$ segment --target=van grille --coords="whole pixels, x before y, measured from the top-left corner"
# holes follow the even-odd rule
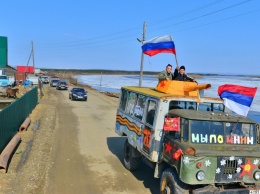
[[[223,174],[235,174],[236,172],[237,166],[238,168],[238,164],[237,160],[227,160],[226,163],[226,165],[225,165],[223,170]]]
[[[239,177],[241,170],[239,171],[240,166],[238,162],[238,161],[242,162],[243,165],[245,162],[245,157],[233,157],[231,160],[231,157],[218,157],[217,162],[217,168],[216,172],[215,177],[216,182],[226,182],[241,181],[243,177]]]

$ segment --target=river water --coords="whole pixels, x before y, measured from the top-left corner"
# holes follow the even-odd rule
[[[77,75],[73,77],[78,78],[78,83],[91,86],[93,88],[100,91],[111,92],[120,92],[121,86],[138,86],[139,82],[139,76],[131,75]],[[212,87],[208,90],[205,90],[205,96],[219,97],[217,91],[219,86],[226,84],[232,84],[250,87],[260,87],[260,78],[256,77],[245,76],[227,75],[229,76],[223,75],[211,76],[205,76],[202,78],[196,79],[199,84],[202,84],[206,83],[211,84]],[[258,89],[250,109],[248,116],[249,117],[260,122],[260,93],[259,89]],[[149,87],[154,87],[158,84],[158,79],[153,76],[143,76],[142,82],[142,86]]]

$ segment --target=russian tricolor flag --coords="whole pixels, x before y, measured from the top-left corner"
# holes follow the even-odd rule
[[[163,36],[157,37],[150,40],[146,41],[143,42],[142,50],[144,54],[151,56],[153,56],[159,53],[172,53],[176,55],[176,52],[174,43],[171,36],[169,35],[165,35]]]
[[[247,116],[249,109],[252,103],[254,97],[257,90],[257,87],[253,88],[249,87],[239,86],[240,85],[224,84],[226,85],[219,86],[218,91],[220,98],[224,100],[224,105],[230,109],[238,114],[245,116]]]

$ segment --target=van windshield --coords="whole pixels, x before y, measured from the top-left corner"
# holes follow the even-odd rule
[[[247,144],[251,145],[256,144],[256,132],[255,125],[253,124],[244,123],[224,122],[208,121],[194,120],[190,120],[191,138],[191,142],[193,143],[220,144]]]
[[[84,92],[86,91],[82,88],[74,88],[73,91],[76,92]]]

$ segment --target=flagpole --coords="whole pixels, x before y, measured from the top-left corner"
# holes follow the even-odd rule
[[[178,65],[177,54],[177,52],[175,55],[176,67],[180,67]]]
[[[141,60],[140,71],[139,83],[139,87],[143,86],[142,85],[142,80],[143,72],[143,68],[144,54],[142,50]],[[143,37],[141,41],[142,45],[143,45],[144,40],[145,42],[146,30],[146,22],[144,22],[143,27]]]

